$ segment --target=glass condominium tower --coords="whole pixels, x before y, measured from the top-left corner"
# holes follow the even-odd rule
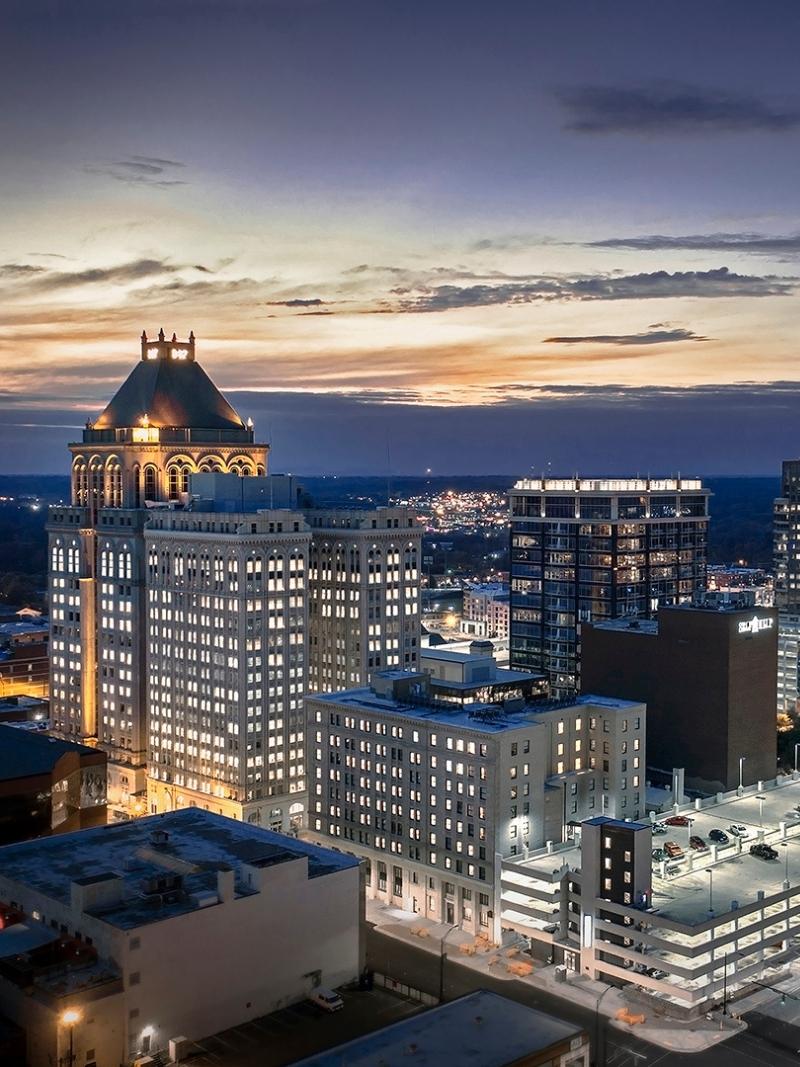
[[[511,667],[546,673],[554,696],[563,698],[579,688],[580,623],[626,616],[652,618],[658,606],[690,601],[706,584],[709,491],[696,479],[575,479],[544,478],[519,480],[510,492],[510,570],[511,592],[510,650]]]

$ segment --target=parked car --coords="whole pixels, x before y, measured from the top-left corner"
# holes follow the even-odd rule
[[[747,828],[743,825],[739,824],[731,824],[728,829],[730,834],[736,837],[744,839],[749,836]]]
[[[675,859],[683,857],[683,850],[675,841],[666,841],[664,847],[665,851],[670,859]]]
[[[788,811],[784,813],[784,818],[789,819],[793,819],[795,820],[800,819],[800,811],[795,810]]]
[[[749,850],[750,854],[766,860],[774,860],[778,858],[778,851],[766,844],[762,843],[758,843],[751,846]]]
[[[660,847],[652,850],[652,860],[655,862],[660,862],[664,861],[667,857],[667,853],[665,849]]]
[[[727,833],[721,829],[715,828],[709,831],[709,839],[718,844],[728,844],[730,839]]]
[[[659,836],[664,835],[668,833],[667,826],[662,822],[657,822],[652,825],[652,835]]]
[[[665,819],[665,825],[673,827],[689,827],[689,821],[688,817],[681,815],[674,815]]]
[[[342,997],[337,993],[332,990],[322,987],[318,987],[312,991],[307,999],[325,1012],[335,1012],[344,1008],[344,1004]]]
[[[668,974],[664,971],[656,968],[652,968],[647,972],[649,976],[653,978],[658,980],[662,980],[668,978]]]
[[[677,874],[681,873],[681,869],[680,865],[676,863],[671,863],[673,864],[668,864],[665,868],[665,874],[670,877]]]
[[[691,835],[689,842],[691,849],[698,851],[701,850],[706,850],[708,847],[704,839],[698,835]]]

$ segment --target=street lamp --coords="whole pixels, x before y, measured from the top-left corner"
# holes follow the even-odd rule
[[[738,787],[740,794],[743,790],[743,764],[747,757],[743,755],[739,757],[739,785]]]
[[[763,804],[766,798],[765,796],[761,795],[757,795],[756,798],[759,802],[759,824],[763,829]]]
[[[789,885],[789,847],[788,842],[783,842],[781,846],[784,850],[785,856],[785,879],[786,889]]]
[[[69,1038],[69,1042],[68,1067],[73,1067],[74,1061],[74,1051],[73,1042],[75,1025],[81,1020],[81,1012],[74,1008],[65,1010],[61,1015],[60,1020],[62,1024],[68,1028]]]
[[[795,743],[794,748],[794,772],[797,773],[798,771],[798,751],[800,748],[800,743]]]
[[[706,872],[709,877],[709,913],[713,915],[713,870],[709,867]]]
[[[445,943],[447,938],[452,932],[460,927],[460,924],[452,924],[442,936],[440,944],[440,970],[439,993],[439,1002],[443,1004],[444,994],[444,973],[446,956],[445,947]]]
[[[598,997],[596,1001],[595,1010],[595,1054],[593,1062],[596,1065],[600,1065],[605,1062],[605,1054],[601,1058],[600,1047],[600,1037],[601,1033],[600,1024],[600,1005],[604,996],[616,987],[609,984]]]

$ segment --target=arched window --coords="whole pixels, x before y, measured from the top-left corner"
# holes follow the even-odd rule
[[[72,483],[73,503],[79,506],[86,506],[88,494],[87,489],[87,471],[86,464],[81,456],[76,461],[73,467],[73,479]]]
[[[133,506],[137,509],[141,507],[141,474],[139,465],[135,465],[132,472],[133,484]]]
[[[99,458],[96,458],[91,461],[89,469],[89,504],[95,516],[98,508],[102,506],[104,502],[104,474],[102,464]]]
[[[64,569],[64,550],[60,538],[53,546],[51,552],[51,571],[56,572],[62,572]]]
[[[121,467],[115,456],[107,461],[105,471],[105,506],[117,508],[122,506],[122,472]]]
[[[170,500],[177,500],[179,495],[181,482],[181,473],[180,468],[174,464],[168,468],[168,495]]]
[[[144,493],[145,501],[154,501],[158,499],[157,478],[157,471],[154,466],[150,465],[144,469]]]

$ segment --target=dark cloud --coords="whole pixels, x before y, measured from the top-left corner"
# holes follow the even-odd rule
[[[433,312],[462,308],[498,305],[514,305],[553,300],[579,301],[698,297],[708,298],[781,296],[793,294],[800,279],[789,277],[740,275],[722,267],[705,271],[668,272],[660,271],[630,275],[599,275],[568,278],[557,276],[533,277],[526,281],[492,285],[484,284],[467,286],[447,285],[421,287],[415,290],[396,289],[392,292],[399,300],[397,310],[405,312]]]
[[[639,251],[661,251],[675,250],[736,252],[792,258],[800,254],[800,235],[773,236],[756,233],[736,232],[732,233],[694,234],[673,236],[659,235],[646,235],[631,237],[616,237],[587,243],[587,247]]]
[[[281,306],[289,308],[318,307],[328,303],[320,298],[309,298],[305,299],[297,298],[292,299],[275,301],[268,301],[266,306]]]
[[[77,272],[49,271],[39,275],[29,284],[29,289],[40,292],[45,292],[100,283],[122,283],[135,281],[155,276],[174,273],[182,268],[159,259],[142,258],[112,267],[102,268],[91,268]]]
[[[649,328],[648,332],[634,334],[612,335],[558,336],[545,338],[543,343],[564,344],[568,345],[581,344],[603,344],[625,346],[655,345],[669,343],[688,341],[701,342],[709,340],[709,338],[681,328],[665,329],[658,329],[654,327]]]
[[[20,279],[26,279],[46,271],[46,267],[33,265],[16,263],[7,263],[0,266],[0,278],[15,280]]]
[[[565,129],[579,133],[666,134],[763,131],[768,132],[782,132],[796,129],[800,124],[800,109],[796,106],[771,104],[754,96],[714,90],[689,85],[656,84],[635,88],[607,86],[581,86],[560,91],[557,96],[568,116]]]
[[[84,165],[84,171],[90,174],[103,176],[128,184],[142,184],[164,188],[188,184],[185,180],[176,176],[185,168],[186,164],[177,161],[155,157],[132,155],[126,159],[103,163],[88,163]]]

